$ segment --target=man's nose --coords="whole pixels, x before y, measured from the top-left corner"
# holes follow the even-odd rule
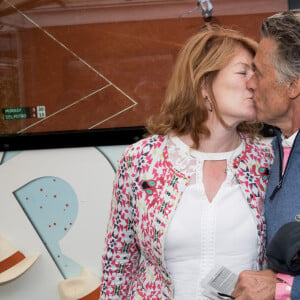
[[[256,90],[256,86],[257,87],[255,74],[252,74],[252,75],[248,80],[246,83],[246,85],[247,89],[248,89],[254,92]]]

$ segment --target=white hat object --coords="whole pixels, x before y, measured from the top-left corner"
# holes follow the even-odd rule
[[[59,283],[58,287],[61,300],[98,300],[100,297],[100,279],[92,274],[85,268],[83,268],[80,276],[73,278],[67,279]]]
[[[36,261],[40,254],[36,254],[32,256],[27,257],[21,252],[12,245],[7,239],[0,235],[0,285],[14,279],[21,275],[32,266],[32,264]]]

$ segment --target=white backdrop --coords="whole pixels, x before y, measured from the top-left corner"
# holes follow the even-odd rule
[[[100,276],[101,256],[104,244],[104,236],[109,212],[113,180],[116,166],[125,146],[116,146],[93,148],[95,147],[24,151],[13,153],[0,153],[2,160],[0,167],[0,234],[8,239],[28,257],[38,251],[41,255],[33,266],[21,276],[10,282],[0,285],[0,300],[18,300],[22,299],[41,300],[54,300],[59,299],[57,284],[64,279],[63,274],[68,277],[76,274],[76,266],[88,268],[95,275]],[[72,263],[59,266],[55,260],[55,253],[49,253],[40,236],[41,231],[47,238],[48,230],[40,224],[42,219],[36,218],[46,207],[45,197],[52,197],[52,201],[68,201],[64,197],[70,194],[70,190],[73,194],[72,204],[78,208],[73,211],[74,221],[70,227],[66,228],[60,240],[55,241],[59,246],[61,253],[74,264],[73,272],[71,267]],[[32,206],[25,206],[24,211],[21,205],[22,200],[26,205],[34,198],[44,204],[31,217],[28,211]],[[55,204],[50,211],[45,211],[49,229],[54,223],[50,223],[50,216],[55,214]],[[52,181],[60,181],[62,188],[52,193]],[[62,273],[60,269],[66,267],[67,273]],[[36,189],[43,181],[43,188]],[[49,186],[45,186],[45,182],[49,182]],[[59,234],[54,235],[59,239]]]

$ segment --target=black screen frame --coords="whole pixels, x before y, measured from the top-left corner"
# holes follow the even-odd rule
[[[66,148],[96,146],[104,146],[127,145],[134,143],[146,136],[147,132],[146,128],[143,126],[139,126],[135,127],[127,127],[86,130],[60,131],[55,132],[33,133],[16,134],[0,135],[0,151],[34,150],[43,149]],[[267,137],[274,137],[274,127],[265,124],[261,132],[262,136]]]
[[[0,135],[0,151],[32,150],[42,149],[65,148],[79,147],[98,146],[121,145],[129,145],[143,138],[146,133],[146,129],[142,125],[137,127],[128,127],[114,128],[90,130],[59,131],[55,132],[33,133],[16,134]]]

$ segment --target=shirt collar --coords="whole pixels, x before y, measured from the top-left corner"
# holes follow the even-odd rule
[[[296,136],[298,132],[297,130],[295,133],[288,138],[286,138],[283,134],[281,135],[282,139],[282,146],[285,147],[292,147],[295,140]]]

